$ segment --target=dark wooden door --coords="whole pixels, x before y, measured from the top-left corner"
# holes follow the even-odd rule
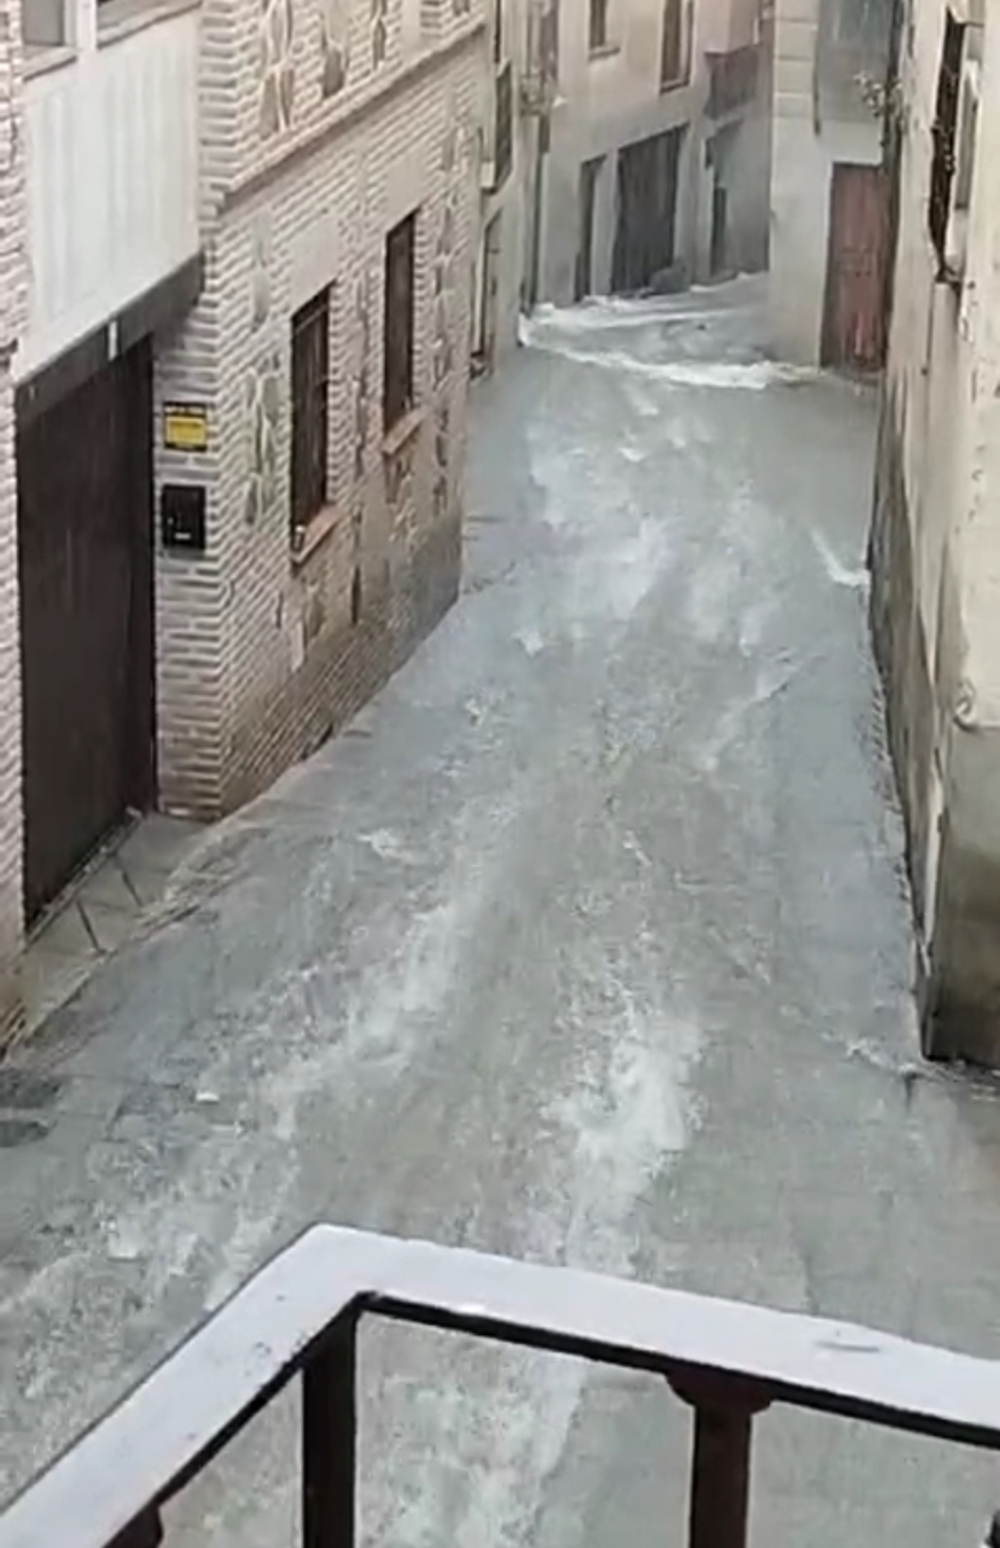
[[[21,600],[26,914],[33,918],[130,809],[148,806],[154,795],[151,405],[151,366],[148,345],[134,349],[45,412],[17,429],[20,596]]]
[[[616,292],[636,291],[648,286],[656,274],[673,265],[675,253],[675,223],[679,160],[684,130],[680,128],[624,147],[619,153],[617,164],[617,216],[612,268],[612,289]]]
[[[501,229],[502,213],[497,213],[489,223],[485,234],[483,259],[482,348],[486,364],[491,371],[495,360],[499,296],[500,261],[502,252]]]
[[[713,187],[712,196],[710,246],[710,270],[713,275],[717,275],[724,269],[726,260],[727,191],[724,185],[716,181]]]
[[[885,347],[884,276],[888,241],[888,209],[889,187],[887,176],[879,167],[835,163],[831,179],[830,222],[822,345],[823,364],[866,370],[878,368],[883,363]]]
[[[596,193],[597,185],[604,158],[600,157],[583,162],[580,169],[579,190],[579,234],[574,289],[574,299],[579,301],[592,294],[592,259]]]

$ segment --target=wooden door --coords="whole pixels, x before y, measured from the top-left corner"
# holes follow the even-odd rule
[[[592,258],[596,194],[597,184],[604,158],[602,157],[583,162],[580,169],[579,190],[579,225],[578,246],[574,290],[574,299],[580,301],[592,293]]]
[[[19,564],[21,605],[26,914],[30,921],[59,890],[131,808],[148,806],[154,795],[151,407],[151,368],[148,344],[135,349],[17,429]]]
[[[624,147],[619,151],[617,163],[617,218],[612,267],[612,291],[620,292],[636,291],[648,286],[655,275],[673,265],[675,248],[675,221],[679,160],[684,130],[680,128]]]
[[[502,245],[502,212],[498,212],[488,224],[485,235],[483,260],[482,335],[482,349],[487,368],[492,370],[495,361],[498,320],[500,273]]]
[[[726,261],[727,191],[724,185],[716,179],[712,192],[710,247],[710,271],[713,276],[719,274],[724,269]]]
[[[885,346],[885,268],[888,245],[888,178],[880,167],[848,164],[834,164],[831,182],[829,239],[821,356],[823,364],[862,370],[876,369],[883,363]]]

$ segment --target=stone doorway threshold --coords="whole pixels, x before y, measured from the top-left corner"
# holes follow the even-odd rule
[[[203,824],[151,813],[117,834],[45,914],[29,940],[22,969],[26,1032],[33,1032],[80,988],[104,959],[135,935],[144,912],[162,897],[171,874],[192,849],[203,831]]]

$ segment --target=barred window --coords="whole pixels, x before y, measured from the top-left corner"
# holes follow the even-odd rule
[[[663,15],[663,27],[661,43],[660,79],[662,88],[682,83],[687,74],[685,51],[683,4],[685,0],[665,0]]]
[[[591,51],[602,49],[606,47],[608,42],[608,0],[590,0],[589,19],[589,46]]]
[[[294,314],[292,321],[291,507],[291,541],[294,549],[300,547],[310,520],[327,504],[329,413],[330,324],[331,288],[327,287]]]
[[[955,171],[955,146],[965,27],[947,10],[941,63],[939,73],[935,119],[932,131],[933,151],[928,219],[930,236],[943,274],[953,178]]]
[[[383,413],[385,430],[391,430],[413,407],[414,306],[416,214],[411,214],[390,232],[386,241],[385,288]]]

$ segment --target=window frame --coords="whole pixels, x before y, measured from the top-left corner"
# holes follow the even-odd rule
[[[934,118],[931,131],[932,147],[927,213],[928,232],[938,263],[938,279],[946,277],[946,251],[955,172],[956,144],[966,26],[947,5],[945,12],[938,76]]]
[[[665,92],[687,84],[690,78],[689,28],[688,24],[689,12],[687,0],[663,0],[660,57],[660,91]],[[676,70],[668,72],[668,40],[671,44],[671,63],[676,55]],[[677,18],[668,32],[668,25],[673,17]]]
[[[330,504],[330,433],[331,333],[333,306],[333,285],[329,283],[294,311],[291,319],[289,521],[290,542],[293,552],[301,550],[311,524]],[[316,411],[318,419],[311,436],[308,411]]]
[[[503,0],[494,0],[494,7],[492,19],[491,53],[493,65],[497,70],[504,63],[504,57],[505,33],[503,11]]]
[[[30,75],[32,65],[48,56],[65,52],[73,47],[71,35],[71,17],[65,0],[42,0],[42,17],[29,0],[22,4],[20,22],[22,46],[26,71]],[[41,20],[41,26],[35,26]]]
[[[386,234],[384,253],[383,374],[382,410],[384,434],[389,434],[414,410],[415,402],[416,263],[418,212],[413,210]],[[396,309],[402,312],[402,332],[400,319]]]
[[[588,46],[590,54],[598,54],[607,50],[610,45],[608,23],[610,0],[589,0],[588,17]]]

